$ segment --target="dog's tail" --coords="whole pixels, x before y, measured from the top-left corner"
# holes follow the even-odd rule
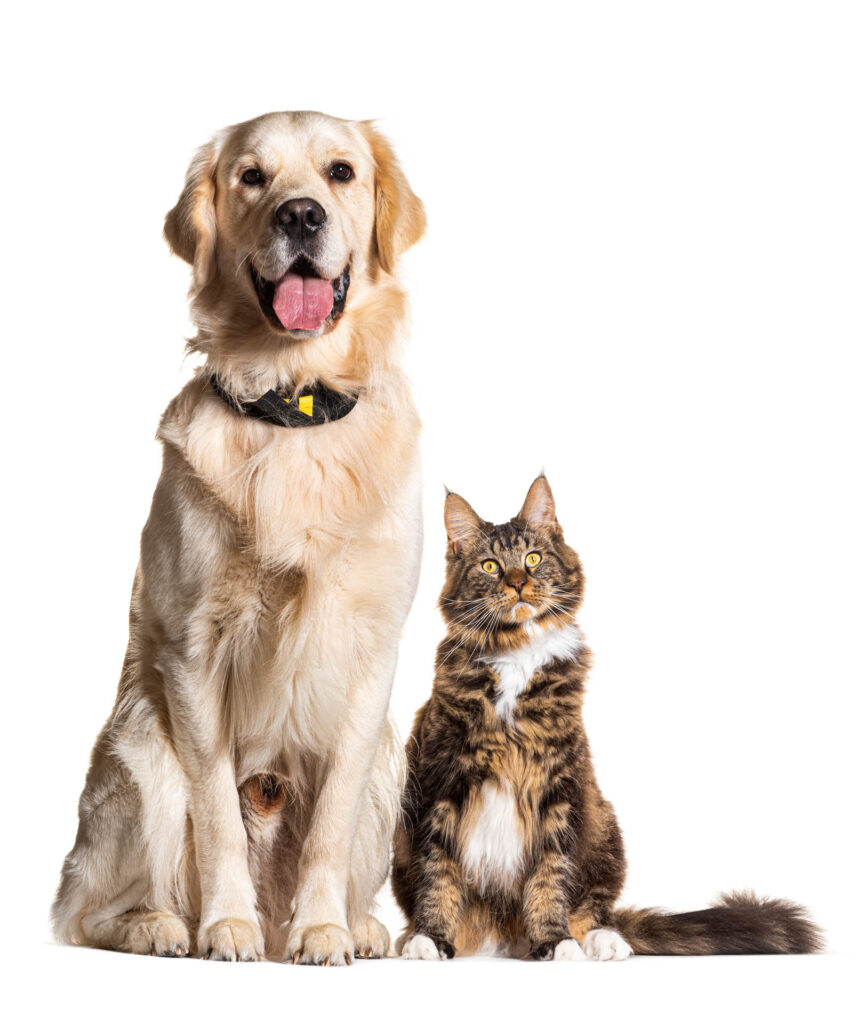
[[[811,919],[805,908],[788,900],[759,898],[752,892],[734,892],[721,896],[718,902],[707,909],[685,913],[672,914],[656,909],[623,908],[614,911],[615,925],[636,954],[651,955],[783,954],[818,953],[823,947],[822,932]]]

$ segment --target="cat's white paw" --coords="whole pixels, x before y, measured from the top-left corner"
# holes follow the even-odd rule
[[[581,961],[587,959],[579,943],[574,939],[564,939],[558,943],[554,950],[553,957],[553,961]]]
[[[601,961],[612,960],[619,961],[627,959],[633,952],[631,947],[618,932],[608,929],[595,929],[588,932],[582,941],[582,949],[588,958]]]
[[[440,954],[433,940],[424,934],[415,934],[408,939],[402,948],[402,958],[416,960],[435,960],[446,959],[445,954]]]

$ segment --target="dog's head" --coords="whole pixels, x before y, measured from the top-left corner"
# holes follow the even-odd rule
[[[165,219],[165,235],[173,251],[193,266],[193,296],[218,295],[222,313],[240,308],[279,335],[296,340],[322,335],[332,329],[357,292],[376,280],[380,272],[391,273],[401,253],[421,237],[426,223],[423,205],[413,193],[387,141],[367,122],[350,122],[311,112],[272,113],[222,131],[195,155],[178,202]]]

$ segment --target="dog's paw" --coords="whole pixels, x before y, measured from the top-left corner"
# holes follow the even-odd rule
[[[307,964],[323,966],[352,964],[353,960],[354,943],[352,937],[347,930],[340,926],[332,924],[324,924],[298,929],[294,929],[289,937],[285,959],[295,964]]]
[[[264,942],[261,929],[258,922],[236,918],[225,918],[201,929],[199,933],[198,942],[199,953],[203,958],[212,960],[252,962],[264,959]]]
[[[618,961],[627,959],[633,952],[631,947],[618,932],[608,929],[595,929],[588,932],[584,938],[582,944],[583,951],[588,958],[601,961],[613,960]]]
[[[387,956],[390,948],[390,937],[386,928],[373,915],[368,915],[362,923],[353,929],[353,937],[355,956],[360,959],[378,959]]]
[[[178,917],[170,913],[155,911],[135,914],[125,932],[122,943],[122,948],[130,953],[170,957],[186,957],[190,950],[190,939],[186,924]]]
[[[436,942],[426,935],[417,933],[406,940],[403,946],[401,955],[403,959],[422,960],[446,960],[454,956],[454,948],[444,942]]]

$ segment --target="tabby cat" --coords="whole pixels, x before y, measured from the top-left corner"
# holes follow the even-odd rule
[[[632,954],[802,953],[820,948],[819,932],[801,907],[782,900],[760,900],[749,894],[731,894],[709,909],[685,914],[614,908],[624,882],[626,866],[622,837],[611,804],[604,799],[596,780],[581,714],[584,684],[592,658],[574,618],[583,597],[584,580],[578,555],[564,542],[547,479],[534,480],[519,515],[501,526],[482,521],[465,500],[452,492],[446,497],[447,571],[440,606],[448,631],[438,650],[433,695],[417,714],[407,749],[409,772],[396,838],[392,880],[394,893],[410,924],[398,946],[404,958],[439,959],[482,951],[527,955],[539,960],[624,959]]]

